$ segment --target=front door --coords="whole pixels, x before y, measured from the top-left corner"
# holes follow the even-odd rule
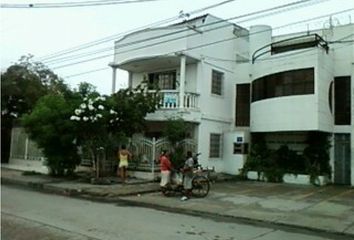
[[[351,177],[351,166],[350,145],[350,134],[335,134],[334,139],[334,151],[335,155],[334,174],[334,182],[337,184],[342,184],[349,185],[351,181],[350,179]]]

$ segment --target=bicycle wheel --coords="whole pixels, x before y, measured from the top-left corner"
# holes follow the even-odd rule
[[[204,176],[197,176],[193,178],[192,183],[192,192],[193,196],[200,198],[203,197],[207,196],[208,193],[210,188],[210,184],[208,179]]]

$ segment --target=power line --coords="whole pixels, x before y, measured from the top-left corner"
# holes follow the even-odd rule
[[[240,23],[275,14],[295,9],[300,7],[304,7],[310,5],[317,4],[324,1],[329,1],[327,0],[315,0],[317,1],[309,0],[301,0],[303,1],[298,1],[283,5],[281,5],[271,8],[249,13],[246,14],[225,19],[200,26],[204,28],[205,27],[215,25],[221,23],[227,23],[223,26],[219,26],[217,29],[224,27],[230,26],[230,23],[227,21],[238,19],[246,18],[248,19],[237,22]],[[83,53],[75,55],[70,55],[66,57],[61,58],[57,58],[50,61],[43,61],[49,64],[54,64],[67,61],[74,60],[77,58],[81,58],[103,52],[109,51],[114,49],[114,47],[107,47],[109,48],[100,49],[90,53]],[[169,33],[156,36],[132,42],[125,44],[116,45],[115,48],[120,47],[126,47],[126,46],[140,43],[175,35],[191,30],[189,29],[181,29],[183,30],[176,31]],[[187,36],[197,35],[199,33],[194,33]],[[252,16],[254,15],[258,15],[263,14],[260,16]],[[283,9],[287,7],[289,9]],[[207,31],[215,30],[211,29]],[[178,38],[173,40],[180,39]],[[253,17],[249,18],[246,17]],[[184,36],[182,37],[188,37]]]
[[[103,0],[101,1],[92,1],[72,2],[50,3],[38,3],[22,4],[18,4],[4,3],[0,4],[0,8],[9,8],[13,9],[14,8],[19,9],[40,8],[64,8],[83,7],[102,6],[109,5],[124,4],[137,3],[148,2],[159,1],[163,1],[161,0]]]
[[[306,50],[305,50],[289,54],[281,56],[278,56],[274,57],[274,56],[266,58],[258,59],[258,63],[260,61],[268,61],[282,58],[286,58],[293,57],[296,55],[300,55],[310,51],[313,49],[308,49]],[[341,40],[344,39],[354,36],[354,34],[351,34],[344,37],[339,40],[331,41],[327,42],[330,44],[345,43],[351,43],[344,46],[342,46],[332,49],[339,49],[345,47],[347,47],[354,44],[354,39],[352,40]],[[105,68],[101,68],[89,71],[79,73],[62,77],[65,79],[83,75],[91,73],[106,70],[110,68],[106,67]],[[203,55],[203,57],[207,58],[214,61],[229,62],[237,62],[237,60],[229,59],[225,59]],[[309,55],[305,55],[307,56],[311,56],[316,54],[316,53]]]
[[[285,54],[287,55],[273,56],[275,55],[271,56],[265,57],[261,59],[257,59],[257,62],[268,61],[274,60],[275,59],[286,58],[290,56],[300,55],[304,53],[312,51],[312,49],[306,49],[301,51]],[[343,37],[337,40],[331,41],[327,41],[328,44],[335,44],[342,43],[340,44],[347,43],[354,43],[354,39],[348,40],[343,40],[354,36],[354,34],[350,34],[348,35]],[[225,62],[237,62],[237,60],[233,59],[225,59],[204,55],[202,56],[211,60]],[[311,56],[316,54],[318,53],[314,53],[315,54],[307,55],[305,56]],[[352,45],[353,44],[349,44],[348,46]],[[335,49],[338,49],[342,47],[342,46],[338,48]],[[246,61],[249,62],[249,61],[250,60]]]
[[[195,34],[190,34],[190,35],[179,37],[158,42],[131,49],[125,50],[126,51],[115,52],[115,54],[120,54],[133,51],[139,50],[150,47],[176,40],[187,37],[188,37]],[[274,30],[279,29],[293,25],[318,19],[331,16],[333,15],[342,13],[354,10],[354,7],[353,9],[345,10],[329,14],[316,17],[304,20],[291,23],[274,28],[272,29]],[[82,63],[96,60],[104,58],[110,57],[113,55],[111,54],[108,54],[104,55],[88,59],[72,63],[59,66],[55,67],[53,67],[53,69],[57,69],[74,65]],[[233,37],[231,38],[225,39],[200,45],[190,48],[185,49],[184,51],[200,48],[219,43],[236,39],[237,37]],[[173,52],[165,54],[165,55],[172,54]],[[258,32],[253,33],[256,34],[260,32]],[[216,28],[212,29],[210,30],[216,30],[214,29]]]
[[[111,69],[108,67],[103,67],[105,68],[100,68],[84,72],[74,74],[62,77],[65,78],[70,78],[83,75],[95,72],[106,70]]]
[[[130,33],[135,32],[139,30],[145,29],[158,26],[172,22],[177,20],[180,19],[181,15],[178,15],[173,17],[162,20],[134,29],[124,32],[108,36],[101,39],[96,40],[92,42],[87,43],[78,45],[78,46],[56,52],[43,57],[39,58],[40,61],[48,60],[54,58],[60,57],[60,56],[69,54],[73,52],[82,50],[91,47],[120,38]],[[224,1],[204,7],[203,8],[194,10],[188,13],[183,14],[186,16],[190,16],[194,14],[196,14],[209,9],[215,8],[220,6],[231,2],[236,1],[237,0],[224,0]]]

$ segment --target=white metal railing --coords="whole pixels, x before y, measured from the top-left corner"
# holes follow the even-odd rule
[[[160,90],[161,98],[160,105],[160,109],[175,109],[180,108],[179,102],[179,92],[176,90],[162,90],[161,92]],[[185,92],[184,95],[184,105],[183,107],[187,109],[199,109],[199,104],[198,102],[199,98],[199,94],[190,92]]]

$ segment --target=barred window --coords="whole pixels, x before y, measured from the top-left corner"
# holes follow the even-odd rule
[[[176,89],[176,71],[169,71],[165,72],[161,72],[149,73],[148,75],[148,79],[149,89],[155,89],[156,87],[162,90],[171,90]]]
[[[222,90],[223,84],[224,74],[225,73],[214,70],[212,70],[212,80],[211,93],[214,94],[218,95],[222,95]]]
[[[220,134],[211,133],[210,135],[209,156],[211,158],[219,158],[221,157],[222,143],[222,135]]]

